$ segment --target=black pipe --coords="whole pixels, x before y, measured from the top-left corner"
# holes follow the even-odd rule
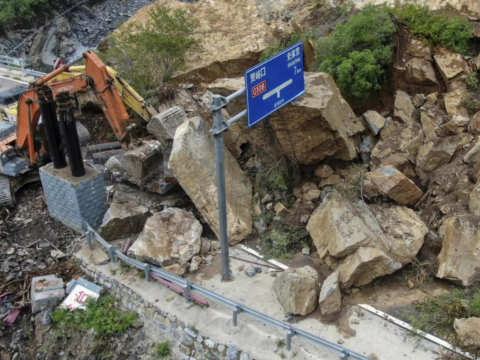
[[[37,94],[42,117],[42,121],[44,125],[46,135],[51,158],[52,158],[55,169],[61,169],[67,166],[65,155],[61,146],[61,136],[56,111],[56,106],[53,97],[52,90],[46,86],[42,86],[37,89]]]
[[[74,177],[80,177],[86,174],[81,152],[81,148],[77,132],[70,95],[68,92],[57,94],[56,100],[59,117],[60,127],[64,140],[64,145],[67,151],[69,157],[71,172]]]

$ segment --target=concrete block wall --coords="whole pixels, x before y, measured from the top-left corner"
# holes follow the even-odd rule
[[[108,293],[116,298],[123,308],[137,312],[140,317],[146,322],[152,322],[159,330],[162,335],[162,338],[170,340],[171,345],[177,349],[181,360],[253,360],[249,354],[243,351],[233,344],[222,344],[218,343],[213,339],[203,336],[195,330],[191,329],[180,318],[161,310],[158,303],[152,304],[145,300],[137,293],[127,286],[118,282],[85,261],[76,257],[76,262],[90,280],[104,287]]]
[[[100,171],[86,166],[86,175],[76,178],[72,176],[69,167],[62,169],[54,169],[52,163],[40,168],[40,176],[50,215],[76,231],[82,232],[82,221],[84,220],[88,222],[92,228],[97,229],[101,224],[105,213],[108,208],[106,201],[106,192],[103,175]]]

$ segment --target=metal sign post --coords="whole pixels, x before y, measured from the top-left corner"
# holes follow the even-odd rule
[[[266,60],[245,72],[245,87],[227,97],[217,95],[213,95],[210,109],[213,114],[214,126],[210,131],[215,139],[216,168],[217,176],[218,200],[222,269],[222,281],[228,281],[233,280],[229,264],[229,247],[227,227],[227,215],[223,132],[227,131],[231,125],[248,114],[248,126],[251,127],[266,117],[305,93],[305,85],[303,59],[303,43],[300,42]],[[225,122],[222,115],[222,109],[226,107],[231,100],[241,96],[246,93],[247,109]]]

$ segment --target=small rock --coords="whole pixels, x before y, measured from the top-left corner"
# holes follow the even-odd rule
[[[277,204],[276,202],[274,209],[277,215],[284,215],[288,213],[288,211],[282,203],[278,202]]]
[[[216,241],[211,241],[211,249],[212,251],[216,251],[220,249],[221,248],[220,241],[214,240]]]
[[[319,304],[321,311],[322,315],[330,315],[338,313],[340,311],[342,303],[341,294],[339,284],[339,273],[340,272],[336,271],[327,278],[322,285],[319,300]]]
[[[330,166],[326,165],[319,165],[314,171],[315,176],[321,178],[327,178],[333,175],[334,173],[333,169]]]
[[[386,121],[385,118],[375,111],[367,111],[363,116],[364,119],[366,124],[371,131],[376,136],[385,125]]]
[[[471,317],[473,318],[464,319],[454,319],[454,327],[455,331],[463,343],[464,346],[471,346],[476,347],[480,346],[480,318]]]
[[[52,250],[51,253],[51,255],[53,258],[60,259],[64,258],[66,256],[62,251],[58,250]]]
[[[194,256],[191,261],[189,271],[191,273],[198,271],[200,266],[201,262],[202,261],[200,256]]]
[[[302,254],[304,255],[308,255],[306,256],[310,255],[310,249],[309,247],[305,247],[303,248],[302,249]]]
[[[269,194],[267,194],[261,199],[261,203],[264,204],[265,204],[272,201],[273,199],[272,195],[268,193]]]
[[[208,255],[205,259],[205,260],[207,263],[211,263],[213,261],[213,257],[212,255]]]
[[[338,342],[338,344],[344,344],[345,341],[343,339],[339,339]]]
[[[15,248],[11,247],[7,249],[6,254],[9,255],[13,255],[15,252]]]
[[[413,104],[416,108],[423,106],[426,100],[426,96],[423,94],[416,94],[413,98],[412,100]]]
[[[257,271],[255,267],[250,267],[245,270],[246,275],[250,277],[254,277],[257,273]]]
[[[335,185],[339,184],[342,180],[340,176],[336,174],[331,176],[330,177],[321,179],[321,180],[318,185],[321,188],[330,185]]]

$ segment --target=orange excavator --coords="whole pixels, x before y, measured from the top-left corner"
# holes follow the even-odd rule
[[[85,62],[85,72],[56,82],[55,78],[61,78],[61,74],[69,70],[67,65],[35,81],[19,98],[16,132],[14,130],[14,124],[2,123],[0,127],[0,208],[4,206],[11,207],[15,205],[15,192],[27,182],[28,175],[45,162],[47,155],[46,137],[44,131],[37,131],[41,114],[37,93],[37,89],[41,86],[47,86],[52,90],[54,99],[57,94],[68,92],[73,93],[90,89],[95,95],[115,135],[125,150],[131,142],[131,131],[134,126],[129,124],[129,117],[121,96],[115,85],[115,80],[109,72],[106,65],[102,61],[94,52],[88,51],[83,54]]]

